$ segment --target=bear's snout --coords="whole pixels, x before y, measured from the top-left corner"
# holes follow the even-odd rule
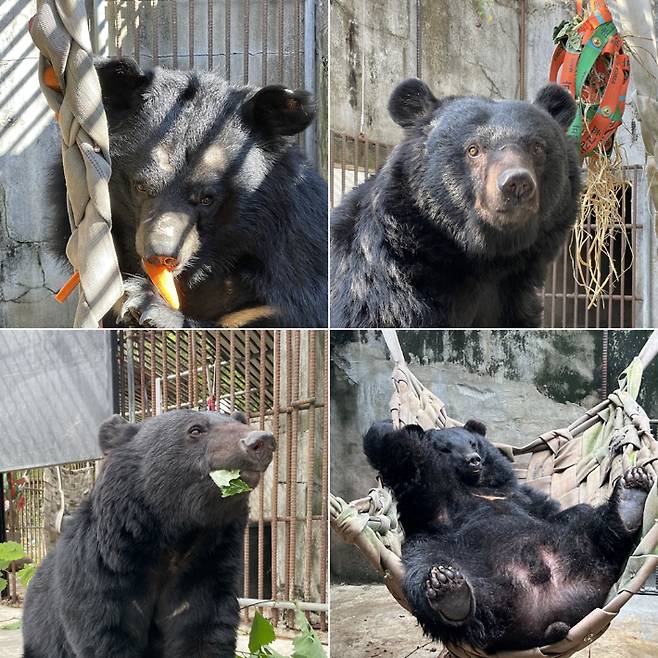
[[[525,168],[517,167],[506,169],[499,174],[497,181],[498,188],[506,202],[513,204],[524,204],[532,200],[536,192],[537,185],[534,177],[530,171]]]
[[[465,460],[470,469],[474,471],[478,471],[481,469],[481,465],[482,461],[480,456],[477,452],[473,452],[465,455]]]
[[[240,440],[241,447],[243,451],[250,459],[254,461],[260,466],[264,468],[270,463],[274,451],[276,447],[274,436],[270,433],[262,431],[252,431],[245,437]]]

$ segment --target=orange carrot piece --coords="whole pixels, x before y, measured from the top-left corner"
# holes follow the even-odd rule
[[[44,74],[43,78],[46,86],[56,91],[61,91],[61,89],[58,81],[53,67],[49,66],[44,70]]]
[[[80,281],[80,276],[78,271],[74,271],[72,275],[65,283],[59,291],[59,292],[55,294],[55,298],[57,302],[62,303],[67,299],[75,288],[79,285]]]
[[[142,264],[145,271],[155,286],[163,297],[169,304],[173,308],[178,310],[180,306],[178,294],[175,284],[175,280],[171,271],[162,265],[154,265],[143,259]]]

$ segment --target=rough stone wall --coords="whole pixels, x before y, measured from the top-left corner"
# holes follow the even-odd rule
[[[599,399],[601,350],[602,333],[589,331],[556,332],[536,331],[519,332],[399,331],[398,336],[407,361],[420,381],[443,400],[452,416],[463,421],[474,417],[486,423],[490,438],[517,445],[528,443],[544,431],[568,425]],[[376,484],[375,475],[362,453],[361,438],[372,422],[389,417],[389,401],[392,391],[390,378],[392,365],[380,332],[332,332],[331,369],[331,492],[349,500],[363,496]],[[376,581],[377,576],[354,549],[332,536],[332,583]]]

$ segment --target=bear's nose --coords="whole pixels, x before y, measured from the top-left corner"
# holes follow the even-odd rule
[[[498,178],[498,187],[504,196],[522,202],[526,201],[532,198],[536,190],[536,184],[534,178],[529,170],[522,168],[507,169],[500,174]]]
[[[260,431],[252,431],[244,438],[240,440],[245,450],[250,454],[257,455],[266,453],[271,454],[275,449],[276,445],[274,437],[271,433]]]
[[[172,256],[158,255],[151,255],[147,260],[152,264],[158,266],[163,266],[170,270],[175,269],[178,265],[178,259]]]
[[[476,453],[471,453],[467,455],[466,454],[466,459],[467,463],[471,466],[479,466],[481,463],[481,457]]]

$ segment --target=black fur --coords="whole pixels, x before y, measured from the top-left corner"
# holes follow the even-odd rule
[[[537,293],[543,284],[547,265],[555,258],[575,220],[579,203],[580,177],[577,147],[563,132],[576,111],[574,102],[566,91],[553,84],[541,89],[534,104],[516,101],[494,101],[478,97],[435,98],[427,86],[419,80],[407,80],[395,90],[388,105],[392,118],[406,130],[405,139],[393,150],[380,172],[349,193],[332,214],[331,241],[331,323],[337,327],[533,327],[540,323],[541,307]],[[491,203],[484,208],[486,174],[498,157],[512,154],[525,165],[536,182],[537,191],[532,208],[516,208],[513,217]],[[476,144],[478,152],[469,157],[469,148]]]
[[[641,513],[652,479],[646,470],[634,468],[618,481],[608,502],[596,508],[581,504],[561,512],[557,501],[527,486],[520,486],[507,459],[484,436],[484,425],[471,423],[464,428],[425,431],[414,425],[395,431],[390,423],[375,423],[364,437],[364,450],[369,460],[398,498],[400,519],[407,535],[402,557],[405,569],[404,591],[424,631],[436,640],[470,644],[488,651],[525,649],[564,639],[570,627],[603,602],[638,538]]]
[[[223,326],[230,313],[267,305],[270,313],[246,322],[248,326],[327,327],[327,185],[296,145],[288,137],[306,129],[315,117],[315,105],[309,93],[272,85],[261,89],[232,87],[212,73],[174,71],[161,69],[143,71],[131,59],[109,59],[96,62],[109,124],[113,171],[110,183],[114,238],[122,273],[130,275],[125,302],[105,324],[112,325],[117,314],[126,321],[137,319],[155,326]],[[140,260],[149,257],[149,242],[160,220],[167,212],[175,218],[178,262],[176,273],[181,302],[180,313],[169,307],[146,278]],[[59,214],[51,228],[53,251],[63,258],[70,231],[64,198],[63,174],[60,165],[53,185]],[[209,146],[220,148],[209,161],[203,160]]]
[[[107,458],[89,498],[80,505],[54,548],[39,567],[27,590],[23,620],[24,658],[186,658],[194,656],[234,657],[239,614],[237,595],[239,586],[243,534],[248,515],[248,495],[241,494],[223,499],[208,473],[218,468],[248,469],[242,477],[254,485],[271,460],[273,444],[246,451],[243,440],[250,435],[250,428],[238,418],[208,412],[175,411],[132,425],[115,416],[101,426],[100,441]]]

